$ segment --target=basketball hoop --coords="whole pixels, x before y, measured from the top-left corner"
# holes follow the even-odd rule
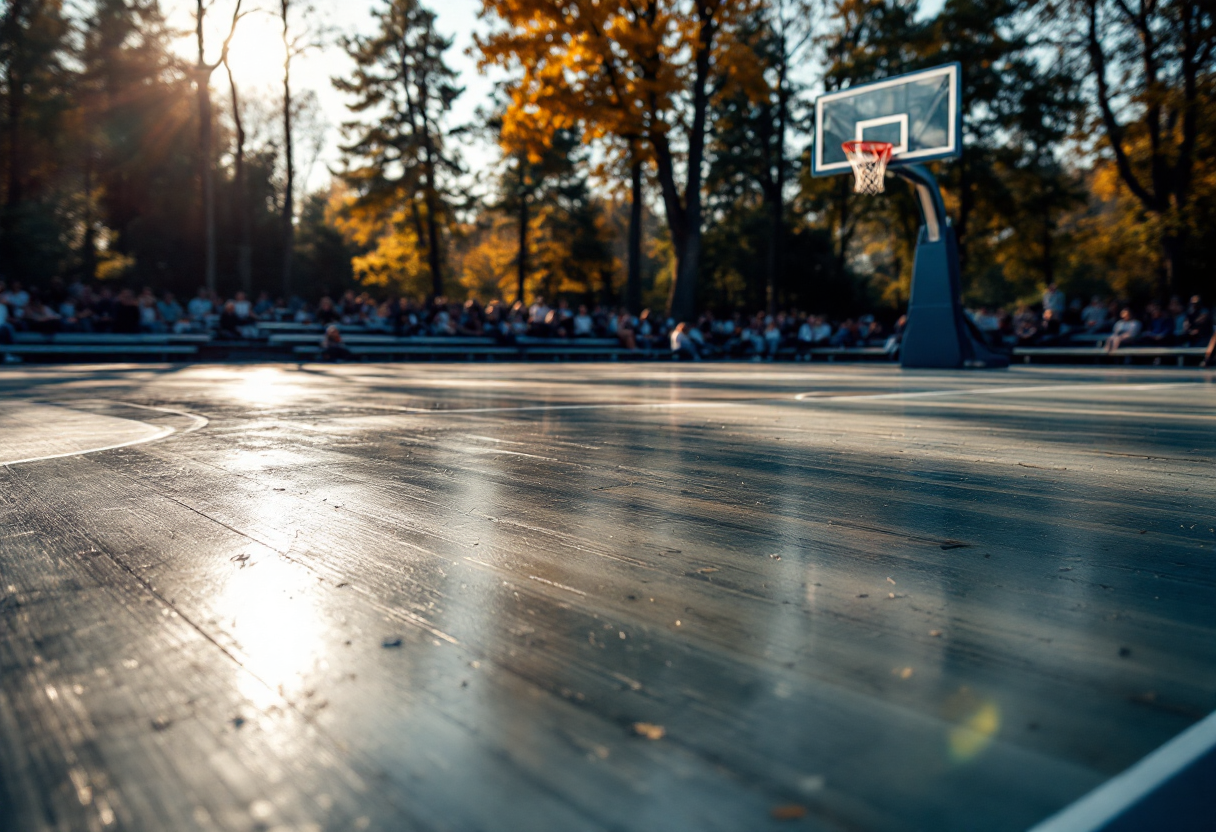
[[[891,142],[865,141],[847,141],[841,145],[855,174],[855,193],[875,195],[883,192],[886,167],[893,154],[894,146]]]

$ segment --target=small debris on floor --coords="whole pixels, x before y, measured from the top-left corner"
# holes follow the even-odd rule
[[[639,736],[649,740],[656,741],[662,739],[665,735],[665,728],[660,725],[643,722],[637,722],[632,725],[634,733]]]
[[[770,814],[773,819],[783,821],[789,821],[801,819],[807,815],[807,807],[797,804],[787,804],[774,807],[771,809]]]
[[[862,593],[864,594],[860,594],[856,597],[861,598],[868,598],[869,596],[868,594]]]
[[[385,637],[382,641],[382,647],[387,648],[396,648],[402,646],[403,642],[401,636],[391,636],[389,637]]]
[[[914,672],[913,667],[905,667],[901,668],[897,668],[893,670],[893,674],[904,680],[911,678]]]
[[[706,568],[697,569],[698,573],[705,574],[713,573],[719,571],[719,569],[715,567],[704,567]]]
[[[1060,572],[1067,572],[1072,570],[1072,567],[1061,567],[1057,570]]]
[[[173,720],[165,716],[161,715],[156,717],[151,720],[151,726],[155,731],[160,732],[166,730],[173,724]]]
[[[768,557],[776,561],[780,561],[782,557],[778,554],[772,554]]]
[[[888,576],[886,579],[886,581],[895,586],[896,582],[893,578],[892,578]]]
[[[970,544],[958,541],[948,540],[940,544],[940,548],[943,550],[950,550],[962,548],[969,548]]]
[[[930,636],[936,638],[940,638],[943,634],[942,630],[936,629],[928,631]]]
[[[231,721],[232,726],[239,730],[246,722],[245,718],[239,715],[234,717]]]

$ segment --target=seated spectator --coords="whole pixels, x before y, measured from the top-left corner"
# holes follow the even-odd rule
[[[184,310],[177,301],[173,293],[165,293],[163,297],[157,304],[157,311],[159,316],[162,321],[169,325],[173,325],[184,316]]]
[[[1186,310],[1186,326],[1183,343],[1194,346],[1202,346],[1208,341],[1213,331],[1213,323],[1210,310],[1202,306],[1200,295],[1196,295],[1191,298]]]
[[[253,313],[259,320],[272,320],[275,316],[275,305],[268,293],[263,291],[259,295],[258,299],[253,308]]]
[[[546,315],[545,324],[545,329],[549,333],[549,337],[562,338],[569,338],[571,335],[572,319],[568,318],[563,318],[559,309],[553,309]]]
[[[1060,320],[1062,334],[1066,335],[1083,327],[1083,310],[1080,298],[1075,298],[1069,304]]]
[[[25,290],[19,281],[13,281],[11,288],[8,295],[7,303],[10,309],[11,314],[14,319],[19,319],[23,317],[25,308],[30,301],[31,297],[29,292]]]
[[[976,324],[981,330],[987,333],[994,333],[998,331],[1000,327],[1000,316],[995,312],[990,310],[986,307],[981,307],[973,316]]]
[[[1108,323],[1108,312],[1107,307],[1100,296],[1094,295],[1088,305],[1081,312],[1082,324],[1087,332],[1094,333],[1100,332]]]
[[[1014,319],[1014,335],[1019,346],[1033,345],[1037,340],[1040,331],[1039,326],[1041,318],[1037,318],[1027,307],[1021,307]]]
[[[807,318],[800,324],[796,337],[796,360],[803,360],[809,357],[810,351],[815,345],[812,323],[813,318]]]
[[[326,296],[321,298],[316,311],[313,316],[314,320],[318,323],[324,325],[334,324],[340,320],[341,315],[335,307],[333,301],[330,297]]]
[[[1066,304],[1066,299],[1064,293],[1058,289],[1057,285],[1054,282],[1047,285],[1042,297],[1042,305],[1044,310],[1050,309],[1057,318],[1061,318],[1065,312]]]
[[[1178,297],[1174,296],[1170,300],[1168,307],[1168,313],[1174,324],[1173,331],[1173,342],[1176,344],[1182,344],[1186,343],[1186,337],[1188,320],[1186,309]]]
[[[200,287],[195,298],[191,299],[187,305],[187,311],[192,319],[201,325],[206,323],[207,318],[214,313],[214,306],[205,287]]]
[[[812,317],[812,333],[814,346],[823,346],[830,343],[833,332],[831,325],[825,315],[820,315]]]
[[[859,318],[858,338],[859,344],[864,345],[868,343],[871,339],[877,339],[882,337],[882,329],[881,324],[876,321],[873,315],[867,314]]]
[[[635,329],[635,336],[640,347],[644,349],[652,349],[660,336],[651,313],[650,309],[643,309],[638,318]]]
[[[1037,328],[1037,337],[1039,345],[1048,346],[1059,346],[1065,339],[1061,322],[1054,311],[1049,308],[1045,308],[1040,322]]]
[[[1173,318],[1169,315],[1157,304],[1151,304],[1148,309],[1149,323],[1141,333],[1140,340],[1149,346],[1165,346],[1173,344],[1175,327]]]
[[[701,360],[697,347],[689,332],[690,328],[687,323],[681,322],[671,331],[670,342],[672,357],[677,360],[688,360],[697,361]]]
[[[244,322],[236,313],[236,309],[234,300],[228,300],[224,305],[220,314],[217,329],[217,336],[223,339],[238,339],[242,337],[241,329]]]
[[[141,313],[137,298],[131,290],[125,289],[119,293],[113,308],[113,322],[112,331],[119,334],[139,334],[141,322]]]
[[[902,338],[907,326],[907,316],[905,313],[896,322],[892,334],[887,340],[884,348],[886,352],[890,357],[894,358],[898,357],[902,342]]]
[[[638,349],[636,336],[633,324],[632,317],[626,312],[622,311],[617,320],[616,334],[622,345],[627,349],[633,351]]]
[[[1130,308],[1125,307],[1120,313],[1119,319],[1113,324],[1111,337],[1107,339],[1105,348],[1108,353],[1113,352],[1122,346],[1135,342],[1141,332],[1143,327],[1140,321],[1133,316]]]
[[[322,339],[322,356],[324,360],[337,362],[342,361],[348,361],[353,359],[353,353],[343,344],[341,334],[337,325],[329,324]]]
[[[5,345],[10,345],[14,343],[15,339],[15,331],[11,324],[8,322],[9,312],[3,283],[0,283],[0,344]],[[5,351],[4,356],[4,363],[20,363],[20,358]]]
[[[764,353],[769,361],[774,360],[778,353],[782,344],[783,338],[780,327],[776,320],[768,318],[763,332],[764,346]]]
[[[588,337],[592,337],[594,333],[594,322],[585,305],[578,306],[578,313],[572,318],[572,334],[574,338]]]
[[[140,332],[146,334],[153,334],[163,332],[164,328],[161,324],[154,295],[149,288],[145,288],[138,298],[138,302],[140,325]]]
[[[850,348],[858,345],[858,334],[859,330],[857,322],[850,318],[845,321],[830,341],[831,346],[836,347]]]
[[[238,317],[245,323],[249,322],[253,315],[253,306],[243,291],[239,291],[235,294],[234,303],[234,310]]]

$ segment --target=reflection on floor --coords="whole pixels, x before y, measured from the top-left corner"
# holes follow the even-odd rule
[[[522,830],[1025,829],[1119,771],[1216,708],[1214,479],[1216,386],[1198,372],[1019,370],[997,373],[905,373],[885,366],[354,365],[350,366],[40,367],[0,373],[0,754],[0,829],[517,829]]]

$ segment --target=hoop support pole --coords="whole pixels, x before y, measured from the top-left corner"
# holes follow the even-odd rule
[[[991,348],[966,316],[961,303],[961,280],[957,240],[948,220],[940,190],[933,175],[920,164],[893,167],[890,171],[914,186],[924,222],[916,247],[907,323],[900,351],[901,366],[908,368],[1008,367],[1008,357]]]

